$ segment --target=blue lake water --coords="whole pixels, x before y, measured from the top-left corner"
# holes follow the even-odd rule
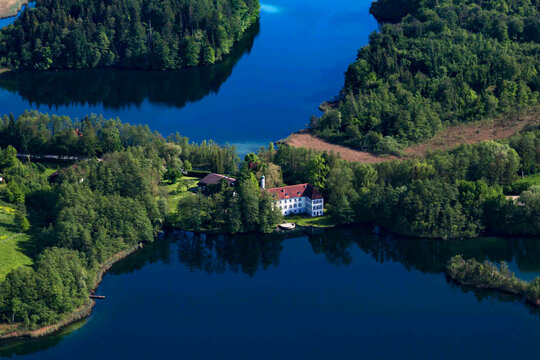
[[[540,274],[540,250],[537,239],[480,239],[469,241],[441,241],[406,239],[374,236],[357,227],[342,227],[310,235],[302,234],[282,238],[270,236],[204,237],[169,235],[115,265],[105,277],[97,292],[108,297],[98,303],[90,318],[67,329],[61,334],[33,341],[13,342],[0,346],[0,356],[17,359],[254,359],[485,359],[520,358],[537,353],[540,329],[540,312],[524,304],[518,299],[493,292],[465,290],[448,281],[442,271],[447,260],[456,254],[494,261],[507,261],[520,277],[532,277]]]
[[[285,137],[292,132],[304,128],[312,114],[318,114],[318,104],[336,95],[343,84],[343,75],[347,67],[355,58],[358,49],[367,43],[369,34],[378,28],[376,22],[368,13],[370,0],[318,0],[312,1],[290,0],[277,0],[262,4],[260,22],[235,49],[235,53],[221,65],[161,73],[109,71],[93,71],[76,74],[68,72],[5,74],[0,77],[0,113],[14,112],[15,116],[28,109],[80,118],[90,113],[102,114],[135,124],[147,124],[164,135],[178,132],[196,141],[211,139],[223,144],[228,143],[237,145],[241,154]]]

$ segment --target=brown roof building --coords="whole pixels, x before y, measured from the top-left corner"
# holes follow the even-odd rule
[[[217,173],[212,173],[207,175],[197,183],[198,186],[203,188],[203,189],[210,185],[217,185],[223,179],[225,179],[230,186],[234,186],[236,182],[236,179],[224,176],[225,175],[215,174]]]

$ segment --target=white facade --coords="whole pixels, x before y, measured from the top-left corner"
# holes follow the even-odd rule
[[[305,197],[297,197],[293,198],[276,200],[275,204],[281,211],[284,216],[305,213],[313,217],[318,216],[324,215],[324,199],[317,199],[311,200],[310,198],[303,196]]]

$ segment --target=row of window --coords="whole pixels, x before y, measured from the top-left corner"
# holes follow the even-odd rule
[[[298,202],[302,202],[302,199],[304,198],[292,198],[294,199],[289,199],[281,200],[280,203],[285,203]]]
[[[318,206],[313,206],[313,210],[321,210],[323,209],[323,205],[316,205]]]
[[[278,207],[281,209],[290,209],[299,207],[298,208],[302,207],[302,205],[300,204],[296,204],[295,202],[295,204],[280,206]]]

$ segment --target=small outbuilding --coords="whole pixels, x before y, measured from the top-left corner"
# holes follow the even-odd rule
[[[214,173],[210,173],[200,180],[197,184],[200,189],[204,192],[208,187],[213,185],[217,185],[224,179],[229,185],[233,187],[236,183],[236,179],[232,178],[219,174]]]

